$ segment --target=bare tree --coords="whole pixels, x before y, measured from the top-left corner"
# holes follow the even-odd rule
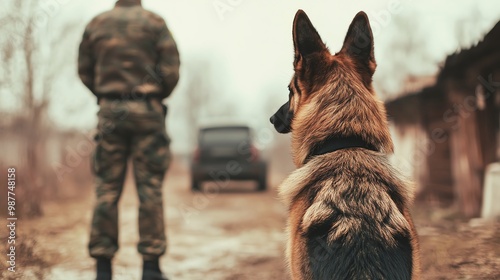
[[[0,18],[1,25],[0,30],[0,49],[4,68],[0,75],[2,99],[17,100],[20,105],[14,117],[17,121],[11,127],[14,133],[22,138],[25,146],[20,156],[25,164],[18,168],[23,170],[23,180],[26,185],[18,190],[23,197],[20,211],[29,216],[37,216],[42,215],[41,201],[45,179],[49,176],[44,176],[42,166],[44,145],[48,132],[47,109],[49,105],[53,84],[65,61],[63,48],[66,35],[76,27],[75,23],[52,29],[50,33],[44,28],[51,18],[47,15],[45,21],[40,21],[40,2],[35,0],[24,0],[4,4],[6,13]],[[12,95],[10,97],[4,96],[8,94]]]
[[[410,15],[408,11],[401,14],[397,14],[393,15],[390,24],[383,29],[382,35],[387,36],[391,33],[390,43],[385,47],[380,49],[382,54],[379,59],[385,61],[375,74],[379,76],[374,81],[377,87],[381,89],[379,93],[385,98],[390,98],[397,94],[409,92],[413,90],[411,83],[407,84],[408,79],[414,78],[425,65],[432,64],[432,60],[427,47],[427,41],[424,31],[413,21],[407,19],[415,17]]]
[[[188,138],[193,146],[196,136],[196,130],[200,125],[202,120],[217,117],[222,117],[233,116],[235,112],[234,100],[226,96],[218,86],[217,81],[214,76],[215,70],[211,61],[207,58],[196,57],[183,64],[188,82],[186,90],[182,93],[185,97],[185,105],[186,119],[188,123]]]

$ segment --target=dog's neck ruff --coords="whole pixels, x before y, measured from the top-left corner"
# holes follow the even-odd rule
[[[336,151],[344,149],[355,148],[362,148],[374,151],[378,151],[378,149],[373,145],[365,141],[359,137],[352,136],[350,137],[330,137],[325,140],[314,145],[306,158],[304,163],[308,162],[315,157]]]

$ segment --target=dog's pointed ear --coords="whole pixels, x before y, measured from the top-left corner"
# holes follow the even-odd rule
[[[323,42],[319,34],[314,27],[308,17],[306,13],[302,10],[298,10],[295,16],[293,26],[293,37],[295,52],[295,64],[302,57],[307,57],[308,55],[326,50],[326,46]]]
[[[374,54],[374,43],[373,36],[368,17],[365,12],[360,11],[354,18],[348,30],[341,52],[345,52],[350,56],[355,59],[358,64],[363,67],[366,67],[370,74],[373,75],[376,65]]]

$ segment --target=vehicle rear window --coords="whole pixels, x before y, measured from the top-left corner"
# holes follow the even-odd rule
[[[208,129],[203,131],[201,135],[201,141],[204,143],[209,143],[230,142],[238,142],[243,141],[249,138],[249,128],[222,128],[220,129]]]

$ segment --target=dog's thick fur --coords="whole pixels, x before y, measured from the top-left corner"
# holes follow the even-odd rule
[[[332,56],[305,13],[300,10],[296,14],[293,26],[293,36],[295,51],[295,74],[289,86],[289,101],[270,119],[279,133],[291,132],[293,160],[298,168],[280,185],[280,195],[289,207],[289,241],[287,254],[293,280],[370,279],[391,279],[398,280],[419,278],[419,264],[417,235],[408,208],[412,199],[412,190],[409,183],[405,182],[391,166],[387,156],[393,152],[393,144],[390,136],[384,105],[376,98],[372,85],[372,78],[376,65],[374,57],[372,32],[366,14],[361,12],[356,15],[349,28],[341,51]],[[349,147],[315,155],[315,150],[329,141],[357,138],[372,149],[361,147]]]

